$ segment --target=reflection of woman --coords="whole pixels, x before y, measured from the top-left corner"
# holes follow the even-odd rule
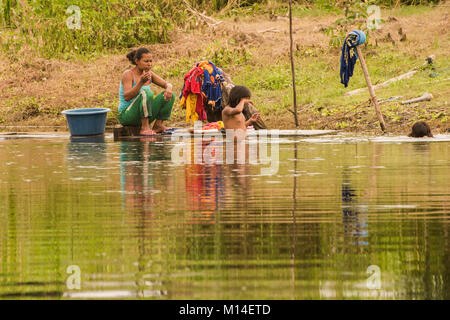
[[[120,144],[120,177],[123,200],[124,209],[131,212],[142,213],[152,215],[153,194],[158,183],[155,183],[155,175],[161,180],[165,180],[165,188],[172,181],[169,177],[159,175],[167,171],[164,162],[170,161],[170,150],[163,146],[144,141],[150,138],[141,138],[141,142],[134,142],[122,141]]]
[[[124,72],[121,82],[119,93],[120,102],[118,119],[122,125],[135,126],[141,126],[141,135],[151,135],[162,132],[167,129],[163,124],[163,120],[169,120],[174,102],[174,96],[172,93],[172,85],[151,71],[152,65],[152,56],[147,48],[140,48],[129,53],[127,57],[135,67]],[[150,87],[152,82],[166,90],[155,97]],[[156,120],[152,130],[149,125]]]

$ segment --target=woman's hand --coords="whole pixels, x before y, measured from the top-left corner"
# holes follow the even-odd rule
[[[164,98],[167,102],[168,101],[172,98],[173,91],[172,93],[173,88],[172,90],[172,85],[169,83],[167,83],[166,89],[164,93]]]
[[[140,81],[142,85],[143,85],[148,82],[148,81],[152,79],[152,75],[151,71],[144,71],[142,75],[141,74],[141,78]]]

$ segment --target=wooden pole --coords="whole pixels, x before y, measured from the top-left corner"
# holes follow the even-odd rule
[[[296,128],[299,128],[299,125],[297,113],[297,106],[296,89],[295,72],[293,56],[293,41],[292,20],[292,0],[290,0],[289,3],[289,18],[290,38],[290,50],[291,68],[292,74],[293,92],[294,112],[294,116]]]
[[[367,67],[363,56],[361,50],[359,46],[356,46],[357,53],[363,70],[364,75],[368,88],[371,98],[373,105],[374,105],[377,116],[380,123],[380,126],[383,132],[386,132],[386,127],[377,99],[373,86],[372,86]]]

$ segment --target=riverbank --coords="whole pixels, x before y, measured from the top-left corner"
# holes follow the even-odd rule
[[[171,35],[172,43],[150,45],[155,64],[154,71],[174,84],[174,93],[179,96],[184,75],[196,61],[206,59],[211,60],[231,75],[234,83],[247,85],[253,92],[252,98],[269,128],[295,129],[293,115],[286,109],[292,107],[292,90],[289,57],[288,18],[277,10],[275,15],[263,12],[256,14],[246,13],[213,17],[223,22],[214,27],[200,25],[194,30],[174,30]],[[450,67],[448,23],[450,8],[445,4],[435,7],[404,7],[380,11],[384,22],[379,29],[370,33],[368,43],[363,49],[373,83],[378,84],[414,69],[419,70],[412,78],[394,83],[376,91],[378,98],[386,99],[395,96],[403,97],[380,105],[389,131],[395,134],[406,134],[415,121],[422,120],[428,121],[434,133],[446,133],[449,129]],[[0,131],[11,131],[11,127],[23,127],[23,131],[38,130],[67,131],[66,120],[60,112],[66,109],[88,107],[107,107],[113,110],[108,117],[108,127],[116,124],[119,82],[122,74],[129,66],[124,52],[88,58],[72,59],[68,61],[39,58],[30,50],[23,49],[16,53],[1,53],[0,65]],[[365,82],[358,62],[348,88],[344,88],[339,79],[339,67],[340,49],[329,47],[329,37],[323,32],[339,17],[336,13],[301,10],[294,10],[294,25],[295,61],[300,129],[334,129],[353,132],[381,133],[373,107],[369,103],[368,91],[347,98],[344,93],[364,86]],[[186,126],[183,110],[179,109],[176,101],[170,126]],[[425,92],[433,94],[433,100],[414,104],[401,105],[401,101],[420,96]],[[423,66],[426,57],[433,54],[436,58],[433,69]]]

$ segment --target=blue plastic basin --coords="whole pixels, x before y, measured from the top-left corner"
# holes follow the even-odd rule
[[[103,134],[105,130],[107,114],[111,110],[107,108],[85,108],[83,109],[78,109],[66,110],[62,112],[66,117],[71,135],[74,136],[82,136]]]

